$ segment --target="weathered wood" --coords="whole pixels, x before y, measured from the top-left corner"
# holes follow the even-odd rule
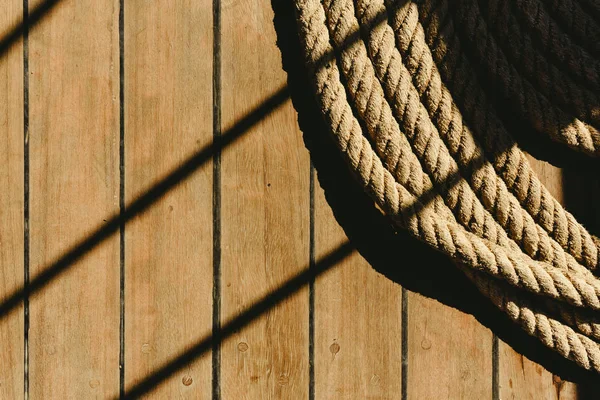
[[[24,272],[23,207],[24,180],[23,159],[24,122],[23,105],[23,46],[20,40],[6,52],[0,55],[0,152],[3,156],[3,160],[0,164],[0,273],[2,277],[0,281],[0,303],[10,294],[22,288]],[[24,342],[23,307],[19,306],[7,315],[0,315],[0,372],[0,399],[23,399],[23,355]],[[2,3],[3,10],[0,14],[0,32],[0,37],[4,37],[9,30],[22,20],[23,13],[22,0],[9,0]]]
[[[92,2],[62,2],[31,31],[29,39],[30,95],[30,247],[32,280],[73,245],[88,235],[119,209],[119,80],[118,0],[99,0]],[[119,235],[113,235],[31,297],[30,306],[31,323],[29,334],[30,366],[30,398],[73,399],[106,398],[119,392]],[[31,12],[41,1],[29,1]]]
[[[315,303],[314,319],[315,323],[315,399],[347,399],[368,398],[401,399],[402,344],[401,335],[402,312],[401,307],[401,287],[378,273],[356,252],[328,272],[317,277],[314,287]],[[315,198],[315,246],[317,260],[339,248],[348,239],[336,221],[321,189],[316,183]]]
[[[499,360],[499,386],[500,399],[513,400],[522,400],[549,399],[562,400],[577,399],[577,387],[572,383],[565,381],[554,375],[540,365],[531,361],[524,356],[515,352],[511,347],[500,341]]]
[[[309,158],[296,122],[296,115],[289,101],[272,112],[222,153],[222,322],[234,317],[244,308],[308,267],[309,259]],[[302,399],[308,396],[308,291],[305,287],[271,311],[223,343],[221,355],[221,386],[223,399],[260,398],[287,399]],[[273,12],[269,1],[243,0],[224,5],[222,12],[222,123],[224,132],[284,85],[287,78],[281,67],[280,53],[275,44],[276,37],[273,25]]]
[[[565,400],[576,399],[576,386],[572,383],[563,381],[538,364],[529,360],[524,356],[516,352],[504,342],[499,341],[499,394],[501,399],[549,399]],[[564,203],[562,184],[563,178],[561,169],[528,155],[529,162],[541,181],[555,198],[560,202]]]
[[[410,293],[408,297],[408,398],[413,399],[445,398],[452,399],[492,399],[492,333],[484,327],[472,316],[417,294]]]
[[[212,4],[211,0],[191,1],[176,1],[163,0],[150,2],[125,1],[125,188],[127,202],[131,202],[186,159],[212,142]],[[212,162],[207,162],[142,215],[125,227],[125,384],[128,388],[183,352],[202,337],[212,334]],[[152,390],[151,398],[171,398],[208,399],[211,393],[211,356],[209,352],[185,367]]]
[[[221,208],[213,210],[213,164],[209,161],[140,216],[127,223],[125,230],[125,389],[131,387],[211,333],[213,313],[213,211],[221,212],[221,292],[217,293],[223,324],[238,316],[241,311],[305,269],[309,263],[309,159],[290,102],[274,110],[222,152],[220,172]],[[213,90],[219,91],[223,133],[285,85],[269,1],[252,0],[223,2],[221,13],[221,86],[213,89],[213,0],[124,1],[125,63],[125,199],[129,204],[186,159],[213,141]],[[119,211],[119,0],[63,1],[30,32],[30,264],[32,280],[86,235]],[[30,398],[114,398],[119,392],[120,261],[119,237],[116,233],[30,298]],[[314,388],[315,399],[402,398],[402,297],[400,285],[377,273],[357,252],[316,278],[314,286]],[[492,399],[492,334],[471,316],[414,293],[408,293],[407,389],[408,399]],[[223,342],[215,372],[223,399],[307,399],[309,392],[309,295],[307,286]],[[23,47],[19,40],[0,59],[0,152],[8,157],[0,166],[0,300],[22,287],[24,267]],[[571,399],[593,396],[595,388],[568,383],[500,342],[498,357],[499,399]],[[599,184],[531,158],[532,165],[547,188],[597,235],[600,223]],[[24,398],[24,308],[18,307],[0,319],[0,399]],[[207,353],[154,388],[149,398],[211,398],[211,355]],[[315,256],[317,261],[347,241],[317,183],[314,195]],[[7,30],[22,18],[22,0],[6,0],[0,15],[0,30]],[[43,0],[29,0],[31,11]]]

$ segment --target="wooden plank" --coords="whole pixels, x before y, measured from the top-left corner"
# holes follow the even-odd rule
[[[333,270],[317,278],[314,288],[315,304],[314,318],[315,322],[315,396],[319,399],[351,399],[362,398],[401,399],[402,349],[401,327],[402,319],[402,288],[374,270],[358,253],[354,252],[351,256],[335,266]],[[322,191],[319,186],[315,191],[315,232],[316,260],[336,250],[348,239],[336,221]]]
[[[3,161],[0,165],[0,236],[0,273],[3,277],[0,281],[0,303],[10,294],[23,287],[24,250],[23,229],[24,158],[23,147],[24,130],[23,109],[23,41],[19,41],[6,52],[0,55],[0,154],[4,155]],[[23,349],[24,342],[23,307],[19,306],[7,315],[0,315],[0,371],[4,371],[0,376],[0,399],[23,399],[24,360]],[[4,38],[11,28],[23,18],[22,0],[9,0],[3,2],[3,11],[0,16],[0,37]]]
[[[500,399],[515,400],[555,399],[560,400],[578,399],[576,385],[570,382],[564,381],[550,372],[540,365],[528,359],[524,356],[516,352],[504,342],[499,341],[499,387]]]
[[[528,359],[515,351],[508,345],[500,340],[499,345],[499,393],[501,399],[536,399],[540,398],[565,400],[577,398],[577,388],[575,384],[562,380],[540,365]],[[546,162],[538,160],[528,154],[529,161],[540,180],[554,197],[564,205],[563,176],[562,170]]]
[[[212,4],[210,0],[152,1],[125,1],[125,142],[126,200],[132,201],[190,156],[212,142]],[[202,337],[212,333],[212,162],[207,162],[142,215],[126,226],[125,259],[125,382],[127,389],[182,352]],[[183,368],[158,386],[149,397],[154,398],[210,398],[211,357],[209,352]]]
[[[92,2],[62,2],[31,31],[29,44],[30,86],[30,247],[32,280],[67,250],[119,210],[119,80],[118,0],[99,0]],[[60,275],[49,285],[33,295],[30,304],[31,322],[29,336],[30,362],[30,397],[65,399],[106,398],[119,392],[119,237],[114,235]],[[31,12],[41,1],[30,1],[29,6]]]
[[[415,293],[410,293],[408,299],[408,399],[445,398],[459,398],[492,399],[492,333],[484,327],[472,316]]]
[[[242,309],[307,268],[309,263],[309,156],[304,147],[292,104],[288,102],[264,118],[241,138],[222,153],[222,322],[236,317]],[[257,398],[296,399],[308,398],[308,290],[304,288],[244,329],[224,342],[221,352],[221,391],[224,399],[253,399]],[[286,84],[286,76],[282,69],[273,23],[273,12],[269,1],[244,0],[226,4],[222,11],[222,119],[224,132]]]

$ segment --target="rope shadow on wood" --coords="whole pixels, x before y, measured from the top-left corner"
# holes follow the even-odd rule
[[[294,104],[300,113],[300,123],[314,163],[319,173],[319,178],[336,217],[362,255],[379,271],[407,288],[438,300],[446,304],[473,315],[482,323],[498,332],[500,337],[531,358],[573,380],[590,380],[594,375],[582,370],[569,361],[548,350],[518,328],[483,297],[461,273],[455,269],[449,260],[402,232],[396,232],[354,181],[348,179],[347,167],[328,138],[327,129],[320,123],[321,119],[313,100],[304,89],[308,85],[304,71],[298,71],[296,67],[301,64],[300,60],[289,61],[289,54],[297,56],[301,52],[292,50],[287,54],[290,38],[285,36],[291,33],[281,33],[294,24],[282,22],[279,16],[284,5],[274,3],[278,41],[284,57],[284,65],[295,67],[287,68],[290,75],[289,82],[292,87]],[[213,336],[202,339],[189,350],[181,354],[138,383],[126,393],[126,398],[134,398],[149,392],[173,374],[209,350],[215,344],[221,343],[229,334],[244,327],[322,273],[334,266],[331,258],[344,258],[352,247],[346,244],[325,258],[313,269],[300,274],[249,308],[227,324]],[[397,251],[410,247],[413,257],[423,260],[428,267],[420,271],[392,269],[390,264],[407,256]],[[432,270],[437,276],[435,280],[431,279]]]
[[[76,261],[82,257],[93,248],[93,247],[101,242],[113,233],[117,231],[119,226],[126,221],[123,217],[129,219],[142,212],[150,206],[153,202],[152,198],[146,198],[145,194],[143,199],[141,198],[137,200],[132,205],[131,209],[128,209],[121,218],[119,218],[114,229],[112,227],[114,224],[112,220],[103,227],[99,229],[87,239],[81,242],[76,248],[69,252],[55,264],[42,274],[39,278],[47,278],[47,282],[36,283],[35,278],[30,289],[32,291],[41,289],[48,281],[56,276],[72,263]],[[159,194],[160,197],[178,183],[177,182],[165,184],[161,186],[162,181],[158,190],[152,189],[149,193]],[[194,171],[175,173],[181,169],[179,169],[169,176],[174,176],[175,179],[179,178],[184,179]],[[11,305],[7,307],[6,302],[0,305],[0,313],[3,314],[9,311],[12,307]],[[327,187],[327,183],[323,183],[326,178],[322,178],[323,173],[320,171],[324,169],[319,167],[319,176],[323,185]],[[313,147],[313,159],[315,159],[315,164],[323,164],[316,161],[318,157],[315,153]],[[376,214],[373,214],[372,219],[377,219],[376,215],[382,216],[377,211],[373,209]],[[348,175],[343,173],[336,174],[333,174],[338,180],[340,176]],[[372,204],[370,201],[366,201],[364,205],[368,205],[372,210]],[[356,210],[362,208],[358,207],[352,213],[353,217],[356,216]],[[207,159],[211,157],[211,154],[203,156]],[[195,164],[197,169],[201,164],[197,164],[198,160],[193,165]],[[330,158],[326,157],[327,162],[325,164],[329,163]],[[430,276],[427,276],[427,282],[430,282]],[[77,249],[78,246],[84,249],[83,251]],[[133,206],[140,208],[137,212]],[[324,136],[318,133],[319,139]],[[414,240],[411,241],[411,246],[414,246]],[[332,200],[328,192],[328,200]],[[335,216],[339,218],[339,210]],[[369,252],[367,248],[364,252],[368,254]],[[454,271],[454,268],[448,268],[446,269]],[[354,197],[345,197],[346,200]],[[396,233],[392,229],[393,236]],[[396,243],[396,239],[391,242],[392,243]],[[192,166],[187,166],[190,168],[195,168]],[[16,300],[17,304],[21,300]],[[218,147],[220,145],[212,145]],[[444,259],[447,264],[449,262]],[[220,146],[224,145],[222,142]],[[372,262],[373,265],[377,264]],[[309,131],[313,131],[310,128]],[[307,139],[308,141],[313,139]],[[319,148],[322,146],[316,146]],[[338,183],[335,185],[339,185],[339,181]],[[335,194],[331,195],[335,197]],[[360,238],[356,240],[360,241]],[[427,253],[431,253],[429,250]],[[9,300],[13,297],[12,295]],[[225,137],[223,139],[225,142]]]
[[[564,359],[524,332],[479,293],[468,279],[447,259],[403,232],[397,232],[373,205],[372,201],[356,183],[348,177],[348,169],[329,137],[329,129],[321,122],[322,116],[311,94],[306,91],[310,84],[307,79],[307,72],[301,67],[304,63],[294,30],[294,17],[292,8],[274,0],[272,4],[275,10],[278,41],[283,56],[284,66],[289,75],[288,81],[294,104],[299,113],[300,124],[327,198],[339,223],[358,250],[374,268],[402,286],[472,315],[520,353],[539,363],[549,370],[565,379],[591,385],[595,375],[577,366],[572,362]],[[409,259],[419,259],[419,269],[400,268],[397,260]]]
[[[311,282],[331,269],[351,254],[354,249],[354,239],[341,245],[309,267],[305,267],[303,272],[290,279],[264,297],[253,304],[237,315],[211,335],[199,340],[188,350],[180,354],[157,369],[125,392],[125,399],[131,399],[138,398],[150,392],[175,373],[188,365],[207,352],[215,345],[219,345],[230,336],[247,326],[253,321],[260,317]],[[433,200],[432,193],[426,192],[411,209],[416,213]],[[331,178],[335,181],[339,180],[346,181],[347,172],[338,170]],[[448,186],[452,186],[456,180],[456,176],[452,175],[448,181]],[[419,243],[427,253],[431,253],[423,244]],[[349,206],[356,205],[352,200]],[[364,192],[359,192],[363,195],[360,198],[364,198]],[[313,161],[318,161],[313,155]],[[374,214],[367,217],[374,218]]]
[[[223,132],[221,137],[186,160],[166,177],[127,206],[121,214],[108,217],[102,225],[95,229],[92,233],[75,244],[54,262],[43,268],[41,273],[34,277],[26,287],[19,288],[12,293],[6,294],[0,305],[0,320],[16,309],[23,301],[43,289],[112,235],[133,218],[142,214],[155,203],[191,175],[212,158],[214,154],[221,151],[241,137],[266,116],[282,105],[289,97],[287,87],[283,87],[245,116],[232,127]],[[51,0],[41,4],[32,14],[30,19],[20,24],[0,42],[3,50],[7,50],[28,27],[41,20],[61,0]],[[344,45],[349,46],[360,38],[358,34],[346,38]],[[336,56],[333,54],[325,54],[322,61],[325,62]],[[377,23],[383,22],[383,16],[379,16]]]
[[[0,302],[0,319],[17,307],[26,296],[36,293],[64,271],[71,265],[87,254],[94,248],[119,230],[120,226],[143,212],[176,186],[191,175],[214,155],[235,141],[266,116],[282,105],[289,97],[287,86],[281,88],[242,118],[233,126],[224,131],[218,140],[205,147],[186,160],[166,177],[127,206],[123,213],[105,219],[105,223],[98,228],[90,235],[76,243],[56,261],[47,267],[29,283],[29,289],[21,288],[6,296],[4,301]],[[21,23],[17,26],[0,41],[0,56],[3,49],[8,49],[25,29],[42,20],[61,0],[47,0],[34,10],[27,21]],[[360,34],[356,33],[347,37],[342,46],[347,48],[360,39]],[[384,15],[378,15],[372,20],[373,26],[385,22]],[[323,55],[320,62],[325,63],[335,58],[335,54],[328,53]]]

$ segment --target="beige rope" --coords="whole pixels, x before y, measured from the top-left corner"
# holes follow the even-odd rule
[[[497,115],[461,47],[461,39],[454,29],[453,17],[463,22],[467,36],[481,35],[481,47],[474,38],[472,47],[506,94],[513,94],[523,116],[547,134],[589,154],[596,154],[600,143],[594,127],[563,110],[564,104],[547,98],[551,90],[570,90],[569,95],[575,97],[581,94],[592,104],[596,95],[573,79],[558,89],[534,86],[511,65],[486,26],[476,0],[461,0],[456,16],[450,16],[446,0],[425,1],[418,4],[393,0],[295,0],[299,32],[321,110],[335,140],[354,174],[374,200],[398,225],[456,261],[478,288],[512,319],[549,347],[586,368],[600,371],[600,323],[588,314],[600,308],[600,282],[591,271],[597,269],[599,256],[595,240],[543,187]],[[557,63],[543,59],[552,74],[558,73]],[[587,120],[595,122],[590,105],[583,114]],[[594,31],[595,21],[590,20],[582,32]],[[522,29],[494,32],[499,36]],[[558,22],[551,20],[552,29],[558,29]],[[530,303],[527,296],[535,296],[536,304]]]
[[[474,132],[480,140],[491,160],[497,173],[502,177],[510,191],[516,196],[520,203],[535,220],[539,224],[580,262],[584,263],[588,268],[595,269],[599,261],[598,248],[594,240],[572,215],[565,211],[543,186],[533,172],[525,156],[518,148],[500,121],[477,80],[475,71],[465,56],[460,51],[460,43],[456,38],[451,18],[447,18],[447,2],[441,2],[439,9],[431,10],[431,3],[425,3],[420,13],[411,2],[405,8],[392,7],[395,13],[395,27],[401,48],[408,48],[410,43],[406,33],[415,31],[420,38],[423,34],[418,21],[428,19],[428,28],[427,43],[431,48],[431,52],[444,77],[444,81],[449,83],[451,92],[461,94],[454,98],[463,112],[470,120]],[[426,46],[422,46],[425,57],[430,53]],[[403,17],[405,10],[407,16],[405,25]],[[440,21],[446,21],[445,26],[440,26]],[[439,36],[445,40],[436,40]],[[412,69],[417,70],[418,65]]]

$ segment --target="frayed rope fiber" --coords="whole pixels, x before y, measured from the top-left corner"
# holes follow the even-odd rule
[[[600,280],[596,276],[600,262],[599,241],[553,198],[536,176],[505,124],[507,110],[499,110],[498,101],[508,106],[508,113],[522,124],[586,156],[600,156],[600,3],[596,0],[421,0],[294,0],[300,40],[318,104],[338,148],[358,180],[392,222],[453,259],[483,294],[533,337],[585,369],[600,371]]]

